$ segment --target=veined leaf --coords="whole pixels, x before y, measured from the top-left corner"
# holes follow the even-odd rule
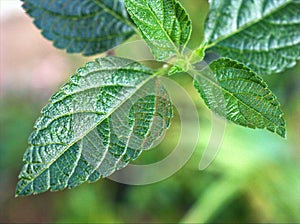
[[[251,1],[237,0],[210,0],[210,10],[205,27],[205,41],[209,43],[207,46],[210,50],[218,53],[222,56],[233,58],[245,64],[261,75],[281,72],[287,68],[294,66],[300,58],[300,1],[294,0],[255,0]]]
[[[42,35],[53,42],[55,47],[62,49],[67,49],[67,52],[73,53],[77,53],[81,52],[85,55],[92,55],[106,51],[120,44],[134,34],[134,25],[130,22],[122,0],[57,0],[53,1],[45,0],[21,0],[24,2],[23,7],[30,16],[34,18],[34,22],[37,27],[42,30]]]
[[[180,56],[190,37],[191,31],[192,30],[190,18],[180,3],[176,0],[159,0],[155,1],[137,0],[125,0],[126,9],[137,26],[140,31],[143,38],[149,46],[157,60],[162,60],[167,59],[173,56]]]
[[[214,61],[206,68],[201,71],[195,71],[194,84],[196,88],[210,109],[216,113],[239,125],[246,126],[252,128],[265,128],[280,135],[280,136],[285,137],[285,122],[282,117],[283,113],[281,112],[279,103],[276,98],[268,88],[266,83],[254,72],[244,65],[236,61],[226,58],[221,58]]]
[[[108,176],[116,170],[121,169],[138,156],[142,150],[148,149],[163,133],[168,128],[172,114],[172,107],[168,95],[163,87],[156,78],[152,75],[153,71],[133,61],[115,57],[99,58],[94,62],[88,63],[85,67],[78,70],[76,74],[72,76],[69,82],[62,87],[60,91],[51,97],[50,102],[42,111],[42,115],[34,125],[35,129],[29,139],[30,146],[24,154],[25,164],[20,174],[16,195],[25,195],[41,193],[49,189],[53,191],[74,187],[86,181],[94,181],[102,177]]]

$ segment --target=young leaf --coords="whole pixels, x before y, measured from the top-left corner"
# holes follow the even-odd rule
[[[111,48],[120,44],[134,34],[134,25],[130,22],[122,0],[112,0],[108,1],[100,0],[83,0],[61,1],[37,0],[21,0],[24,2],[23,7],[30,16],[34,18],[34,22],[37,27],[42,30],[42,35],[53,42],[55,47],[62,49],[67,49],[67,52],[73,53],[77,53],[81,52],[85,55],[92,55],[103,52]]]
[[[155,1],[137,0],[125,0],[126,9],[137,26],[140,31],[143,38],[149,46],[157,60],[162,60],[167,59],[175,55],[180,56],[190,37],[191,31],[192,30],[190,18],[180,3],[176,0],[159,0]]]
[[[165,90],[156,78],[152,75],[153,71],[131,60],[115,57],[99,58],[94,62],[88,63],[85,67],[78,70],[77,74],[73,75],[68,83],[63,86],[60,91],[51,97],[50,102],[42,111],[42,115],[35,124],[34,130],[29,139],[30,146],[24,155],[25,164],[20,174],[16,192],[16,196],[41,193],[49,189],[53,191],[74,187],[86,181],[93,181],[111,175],[114,171],[122,168],[139,155],[142,150],[149,149],[152,145],[164,132],[168,128],[172,114],[172,108],[170,100]]]
[[[292,0],[278,0],[274,1],[266,0],[255,0],[251,1],[237,0],[210,0],[210,10],[205,27],[205,40],[208,44],[209,50],[216,52],[223,56],[237,59],[251,68],[260,75],[266,74],[277,73],[295,65],[296,61],[300,59],[300,1]]]
[[[265,128],[280,135],[280,136],[285,137],[285,122],[282,117],[283,113],[281,112],[279,103],[276,98],[268,88],[266,83],[254,72],[244,65],[236,61],[226,58],[221,58],[214,61],[206,68],[201,71],[195,71],[194,85],[210,109],[216,113],[239,125],[246,126],[252,128]]]

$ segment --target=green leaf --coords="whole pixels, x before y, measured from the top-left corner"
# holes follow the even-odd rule
[[[53,42],[55,47],[62,49],[67,49],[67,52],[72,53],[77,53],[81,52],[85,55],[92,55],[106,51],[120,44],[134,34],[134,25],[130,22],[122,0],[74,0],[70,1],[60,0],[51,1],[47,0],[21,0],[24,2],[23,7],[30,16],[34,18],[34,22],[37,27],[42,30],[42,35]]]
[[[42,111],[42,115],[34,125],[35,129],[29,139],[29,147],[24,155],[25,164],[20,174],[16,192],[16,196],[41,193],[49,189],[53,191],[74,187],[86,181],[93,181],[110,175],[116,170],[123,168],[130,161],[138,157],[142,150],[149,149],[156,140],[161,137],[163,133],[169,126],[172,110],[171,102],[165,90],[156,77],[152,75],[153,71],[131,60],[115,57],[99,58],[94,62],[89,62],[84,68],[80,68],[63,87],[56,94],[51,97],[50,102]]]
[[[227,58],[221,58],[214,61],[207,67],[201,71],[195,71],[194,85],[210,109],[219,115],[223,116],[234,123],[252,128],[265,128],[272,132],[279,134],[280,136],[285,137],[285,122],[283,118],[283,113],[281,112],[279,103],[276,98],[268,88],[266,83],[253,71],[241,63]]]
[[[251,1],[237,0],[210,0],[210,10],[205,27],[205,40],[208,44],[207,48],[223,56],[237,59],[251,68],[256,72],[261,75],[281,72],[287,68],[294,66],[300,58],[300,1],[292,0],[278,0],[274,1],[266,0],[255,0]]]
[[[126,9],[137,26],[140,31],[143,38],[149,46],[157,60],[162,60],[167,59],[173,56],[180,56],[190,37],[191,31],[192,30],[190,18],[180,3],[176,0],[159,0],[155,1],[137,0],[125,0]]]

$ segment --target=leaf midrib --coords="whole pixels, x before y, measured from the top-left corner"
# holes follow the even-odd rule
[[[282,50],[287,48],[294,47],[299,45],[300,47],[300,41],[295,43],[294,43],[283,46],[276,46],[272,48],[268,49],[257,49],[239,48],[239,46],[235,46],[221,45],[215,46],[215,47],[227,49],[231,49],[233,51],[239,52],[243,51],[248,52],[254,52],[258,53],[265,52],[275,51]]]
[[[139,32],[136,26],[128,19],[126,19],[121,16],[111,9],[106,6],[106,5],[102,3],[98,0],[93,0],[96,4],[100,6],[103,10],[110,14],[124,23],[128,25],[134,29],[135,33],[137,33],[138,35]]]
[[[148,9],[148,10],[152,15],[155,19],[157,23],[161,29],[164,33],[167,38],[174,48],[177,54],[177,56],[181,56],[179,55],[181,54],[179,50],[176,46],[173,41],[170,37],[168,33],[165,29],[160,22],[160,20],[158,18],[149,6],[147,2],[146,1],[146,6]],[[178,19],[175,14],[176,21]]]
[[[50,162],[32,179],[28,182],[24,186],[19,192],[21,192],[23,191],[25,187],[27,187],[29,183],[31,183],[45,171],[54,163],[56,162],[58,158],[59,158],[69,149],[80,140],[84,138],[87,135],[95,128],[100,124],[106,119],[110,116],[119,108],[125,103],[143,86],[149,81],[154,78],[156,77],[152,75],[149,75],[149,77],[139,84],[135,90],[127,97],[126,97],[124,101],[114,108],[109,112],[98,122],[82,135],[77,137],[76,140],[73,141],[66,145],[64,150],[60,153],[59,152],[58,156],[53,159],[52,162]]]
[[[287,1],[277,8],[273,10],[272,10],[268,13],[267,13],[261,17],[250,22],[245,24],[237,29],[233,32],[227,35],[222,36],[214,41],[207,45],[206,44],[206,49],[208,49],[216,45],[220,42],[230,37],[231,37],[240,32],[257,23],[261,21],[267,17],[281,9],[292,2],[292,0],[287,0]],[[211,34],[210,37],[208,38],[211,38]],[[210,41],[208,40],[207,40],[208,42]]]

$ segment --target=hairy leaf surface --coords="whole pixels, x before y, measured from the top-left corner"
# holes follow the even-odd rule
[[[180,3],[176,0],[159,0],[155,1],[137,0],[125,0],[125,4],[128,12],[140,31],[143,38],[149,46],[157,60],[162,60],[167,59],[173,56],[180,56],[190,37],[191,31],[192,30],[190,18]]]
[[[99,58],[94,62],[88,63],[85,67],[78,70],[76,74],[72,76],[69,82],[62,87],[60,91],[51,97],[50,102],[42,111],[42,115],[34,125],[35,129],[29,139],[30,146],[24,154],[25,164],[20,174],[16,195],[25,195],[41,193],[49,189],[53,191],[74,187],[86,181],[93,181],[111,175],[114,171],[122,168],[139,155],[141,151],[151,148],[154,142],[160,138],[164,131],[168,128],[172,114],[172,107],[168,95],[163,87],[152,74],[152,70],[130,60],[115,57]]]
[[[129,22],[129,19],[122,0],[57,0],[53,1],[45,0],[21,0],[24,2],[23,7],[30,16],[34,18],[34,22],[37,27],[42,30],[42,35],[53,42],[55,47],[62,49],[67,49],[67,52],[74,53],[78,53],[82,52],[85,55],[92,55],[106,51],[120,44],[134,34],[134,25]]]
[[[219,53],[222,56],[233,58],[245,64],[261,75],[281,72],[285,69],[294,66],[300,58],[300,1],[294,0],[255,0],[251,1],[241,0],[210,0],[210,10],[205,27],[205,40],[208,44],[209,50]]]
[[[201,71],[195,71],[194,84],[196,88],[210,109],[216,113],[239,125],[246,126],[252,128],[265,128],[285,138],[285,122],[282,117],[283,113],[281,112],[279,103],[276,98],[268,88],[265,82],[253,71],[244,65],[236,61],[226,58],[221,58],[214,61],[206,68]]]

